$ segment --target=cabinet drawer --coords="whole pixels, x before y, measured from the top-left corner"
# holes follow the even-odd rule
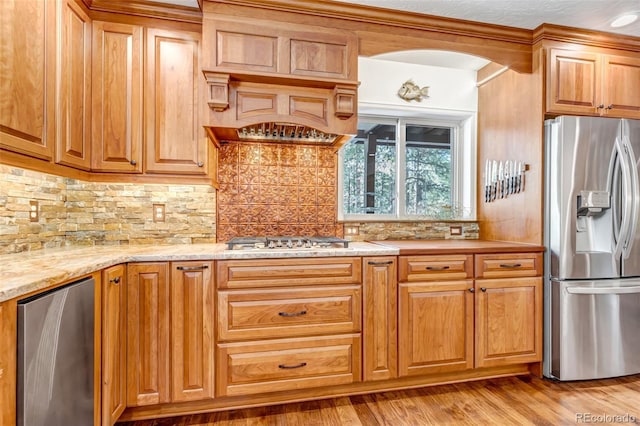
[[[352,285],[326,288],[308,288],[222,291],[218,292],[218,336],[220,340],[275,338],[358,332],[361,326],[361,286]]]
[[[218,288],[280,287],[289,286],[299,286],[321,284],[361,284],[362,270],[361,257],[338,257],[336,258],[269,259],[245,260],[230,260],[218,262],[217,277]]]
[[[360,334],[333,336],[222,344],[218,344],[217,396],[232,396],[291,390],[305,388],[347,384],[360,381]]]
[[[475,277],[477,278],[523,277],[532,276],[537,276],[542,274],[542,253],[529,253],[515,254],[500,254],[476,255],[475,264]]]
[[[473,255],[430,255],[428,256],[400,256],[399,261],[399,282],[406,282],[432,280],[457,280],[472,277],[473,271]]]

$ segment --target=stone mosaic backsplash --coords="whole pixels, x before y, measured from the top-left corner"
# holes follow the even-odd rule
[[[217,195],[218,219],[217,235],[219,243],[238,236],[267,235],[290,235],[313,236],[319,235],[342,236],[342,226],[337,223],[337,156],[332,148],[303,145],[256,143],[228,143],[221,146],[219,154],[218,179],[220,187]]]
[[[463,222],[459,221],[451,222],[430,222],[353,222],[345,223],[345,227],[357,227],[358,231],[358,235],[349,235],[345,232],[346,239],[353,241],[398,240],[415,239],[479,239],[479,227],[477,222]],[[451,235],[451,227],[461,227],[462,235]]]
[[[216,220],[215,189],[208,185],[180,185],[104,183],[86,182],[8,166],[0,164],[0,255],[44,248],[72,245],[171,244],[216,242]],[[29,200],[37,200],[40,208],[40,218],[38,222],[29,222]],[[153,207],[155,203],[166,205],[165,222],[153,222]]]

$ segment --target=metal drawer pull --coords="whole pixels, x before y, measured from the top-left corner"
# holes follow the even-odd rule
[[[278,315],[284,317],[292,317],[301,316],[307,314],[307,311],[305,310],[301,310],[303,311],[293,313],[279,312]]]
[[[294,369],[303,367],[307,365],[307,363],[306,362],[302,362],[302,363],[295,365],[288,366],[283,364],[278,365],[279,368],[282,369]]]
[[[523,266],[519,263],[515,263],[517,264],[500,264],[499,266],[502,268],[517,268]]]
[[[191,267],[185,266],[179,266],[178,265],[177,270],[186,271],[192,271],[208,269],[208,265],[202,265],[200,266],[195,266]]]
[[[121,280],[121,277],[116,277],[112,279],[108,282],[118,285],[116,284],[119,284]]]
[[[428,266],[427,265],[426,270],[438,271],[447,270],[451,267],[447,266],[438,267],[434,266]]]
[[[393,261],[391,260],[389,261],[383,261],[379,262],[373,261],[368,261],[368,264],[371,265],[389,265],[393,263]]]

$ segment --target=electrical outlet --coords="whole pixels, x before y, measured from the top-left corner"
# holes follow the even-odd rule
[[[346,225],[345,224],[344,229],[345,236],[354,236],[359,234],[359,226],[353,225]]]
[[[165,204],[153,204],[153,221],[156,222],[164,222],[165,220]]]
[[[29,215],[30,222],[38,222],[39,220],[39,205],[38,201],[32,200],[30,200],[29,203],[30,204]]]
[[[461,236],[462,234],[462,227],[460,226],[450,226],[450,235],[453,236]]]

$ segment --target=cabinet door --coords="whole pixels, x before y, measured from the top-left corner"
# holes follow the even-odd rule
[[[90,166],[91,108],[90,102],[91,84],[91,20],[77,3],[73,0],[66,0],[62,6],[61,46],[59,46],[60,62],[58,106],[56,110],[56,162],[62,164],[73,167],[88,170]]]
[[[517,363],[536,362],[541,360],[542,294],[542,277],[531,277],[529,278],[490,279],[476,280],[476,367],[486,367]]]
[[[213,262],[172,262],[171,291],[171,370],[172,402],[186,401],[213,398],[214,385],[213,381],[214,307]]]
[[[29,0],[11,1],[2,0],[0,4],[0,14],[2,21],[0,28],[0,124],[0,148],[6,149],[47,160],[52,159],[54,147],[55,86],[56,68],[56,9],[59,3],[55,1]]]
[[[550,49],[547,65],[546,112],[588,115],[599,115],[601,109],[599,108],[603,101],[600,88],[601,74],[601,56],[594,53],[579,51],[572,51],[557,49]]]
[[[0,303],[0,347],[4,348],[0,351],[0,425],[16,425],[16,383],[17,349],[17,311],[17,302],[16,304],[16,300]],[[6,350],[5,348],[14,348],[14,350]]]
[[[104,270],[102,274],[102,356],[102,425],[111,425],[115,423],[126,407],[126,277],[126,265],[117,265]]]
[[[640,119],[640,58],[635,58],[620,56],[605,56],[603,61],[604,63],[604,90],[606,94],[605,104],[606,108],[606,114],[609,116],[636,119]]]
[[[199,125],[200,85],[200,34],[196,33],[148,29],[146,40],[145,131],[146,162],[144,171],[154,173],[206,174],[207,148],[207,140],[203,128]]]
[[[142,67],[141,59],[142,37],[142,27],[125,24],[93,21],[92,64],[92,169],[97,171],[118,172],[142,172],[141,154],[142,150]]]
[[[474,325],[473,310],[473,280],[468,280],[421,283],[399,283],[399,337],[398,344],[399,376],[430,374],[469,369],[473,367],[473,329]]]
[[[170,401],[169,391],[170,323],[169,264],[163,262],[128,264],[127,295],[127,406],[151,405]]]
[[[364,263],[363,270],[364,274],[363,281],[363,377],[364,381],[373,380],[385,380],[397,377],[397,269],[395,257],[367,257],[362,259]]]

